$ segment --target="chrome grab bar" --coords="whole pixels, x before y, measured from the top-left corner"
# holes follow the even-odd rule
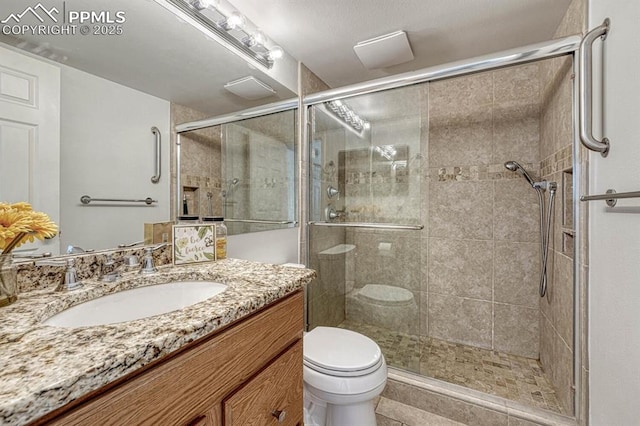
[[[409,230],[420,230],[424,229],[424,225],[409,225],[403,224],[381,223],[348,222],[322,222],[312,221],[307,224],[315,226],[338,227],[348,227],[365,228],[386,229]]]
[[[594,41],[598,38],[605,39],[610,28],[610,21],[608,17],[601,25],[588,32],[581,42],[579,58],[579,108],[580,138],[584,146],[593,151],[600,152],[603,157],[607,156],[611,142],[605,137],[600,141],[593,136],[592,97],[592,48]]]
[[[271,224],[281,224],[283,225],[288,224],[292,224],[296,225],[298,221],[294,221],[282,220],[283,221],[276,220],[272,220],[250,219],[229,219],[225,218],[225,222],[244,223],[248,223]]]
[[[161,135],[160,131],[157,127],[153,126],[150,131],[155,135],[155,175],[151,177],[151,183],[157,183],[160,181],[161,173]]]
[[[593,195],[584,195],[580,197],[580,201],[605,200],[607,205],[610,207],[614,207],[617,203],[617,199],[636,198],[640,198],[640,191],[634,191],[630,192],[618,193],[613,189],[608,189],[605,194]]]
[[[93,198],[87,195],[83,195],[80,199],[82,204],[87,205],[93,202],[116,202],[139,203],[145,203],[146,205],[150,205],[159,202],[149,197],[145,199],[117,199],[97,198]]]

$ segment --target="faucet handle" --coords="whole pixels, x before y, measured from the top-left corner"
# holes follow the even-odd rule
[[[157,246],[155,247],[145,247],[145,255],[143,259],[143,265],[140,271],[141,274],[151,274],[157,272],[157,268],[154,263],[153,256],[153,251],[156,249],[161,248]]]
[[[64,280],[56,287],[56,291],[73,290],[77,289],[82,287],[83,285],[77,278],[77,273],[74,264],[75,260],[72,258],[64,260],[41,260],[35,262],[35,266],[66,266]]]

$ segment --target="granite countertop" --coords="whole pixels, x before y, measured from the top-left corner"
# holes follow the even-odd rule
[[[316,275],[312,270],[286,267],[233,259],[193,266],[161,267],[157,274],[147,276],[131,273],[112,283],[87,281],[82,289],[64,293],[42,290],[21,294],[17,302],[0,310],[0,423],[10,425],[28,423],[80,397],[136,370],[227,324],[235,321],[301,288]],[[70,329],[42,325],[41,321],[71,306],[116,291],[147,285],[194,279],[218,281],[228,285],[225,291],[207,300],[174,312],[129,322],[108,325]]]

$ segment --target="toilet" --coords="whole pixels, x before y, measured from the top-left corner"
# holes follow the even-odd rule
[[[306,426],[376,426],[374,399],[383,392],[387,379],[387,366],[379,347],[374,341],[363,335],[349,330],[330,327],[317,327],[304,335],[304,363],[303,367],[304,389],[304,418]]]
[[[346,306],[346,316],[348,320],[358,323],[367,324],[408,334],[418,334],[418,307],[412,292],[404,288],[396,286],[381,284],[366,284],[362,288],[356,289],[347,295]]]

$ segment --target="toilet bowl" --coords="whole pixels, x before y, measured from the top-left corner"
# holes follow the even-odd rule
[[[412,292],[400,287],[381,284],[368,284],[355,290],[347,296],[346,316],[348,320],[360,323],[368,324],[409,334],[417,334],[418,328],[418,307]]]
[[[379,347],[374,341],[358,333],[348,330],[329,327],[317,327],[304,335],[304,363],[303,367],[304,387],[304,413],[306,426],[376,426],[374,400],[385,388],[387,377],[387,366]]]

